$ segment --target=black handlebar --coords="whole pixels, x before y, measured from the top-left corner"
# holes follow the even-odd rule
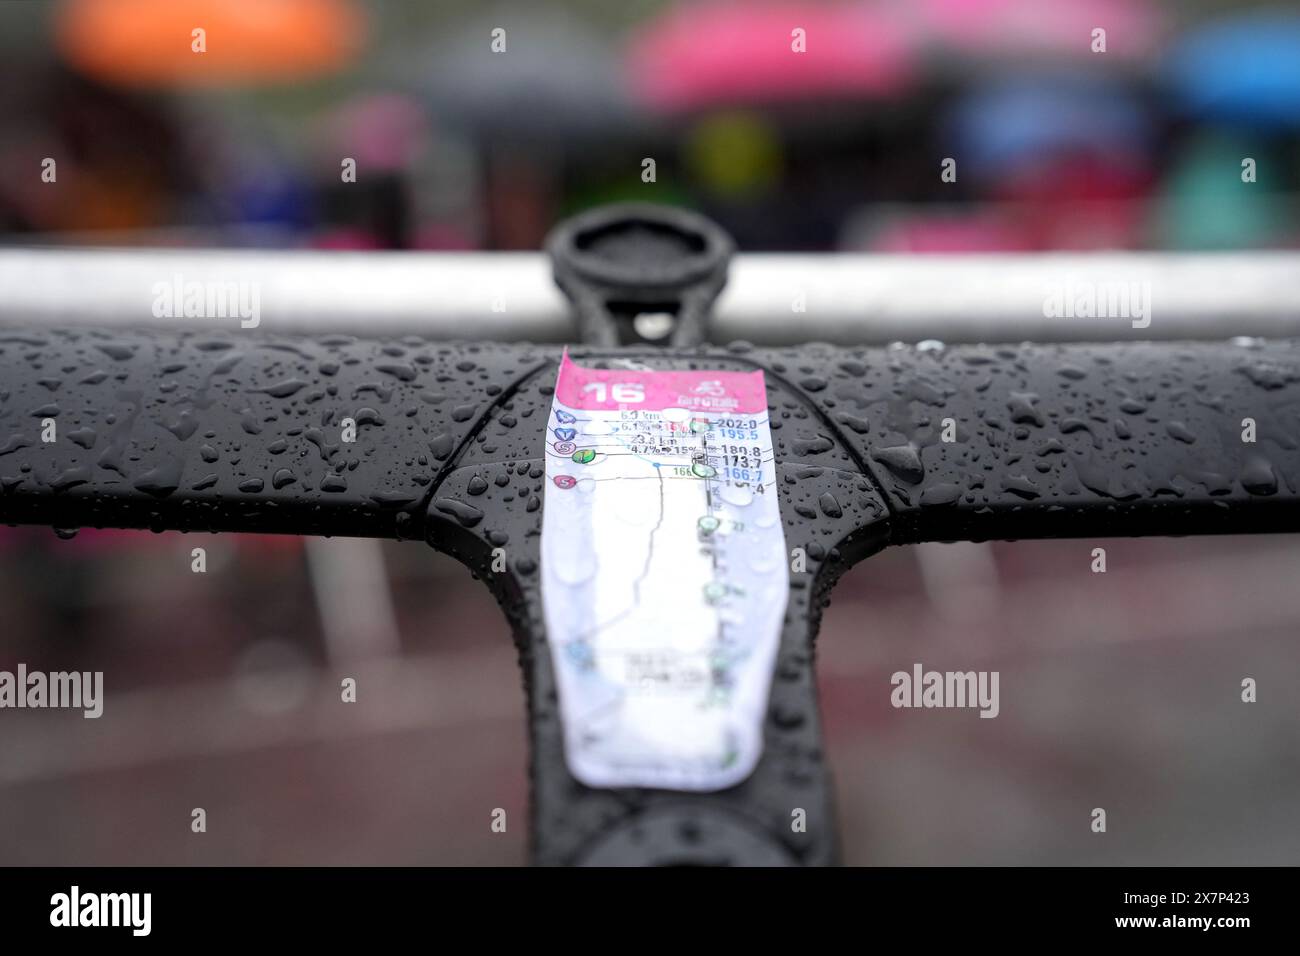
[[[759,768],[743,784],[717,794],[588,789],[573,779],[563,761],[556,693],[542,620],[538,575],[545,425],[560,354],[555,348],[333,337],[281,340],[248,332],[127,332],[45,331],[0,335],[0,522],[53,525],[421,538],[458,558],[490,585],[511,617],[530,696],[535,859],[543,863],[828,863],[836,857],[812,672],[812,643],[831,585],[843,569],[890,543],[1035,537],[1170,535],[1300,530],[1300,351],[1294,342],[857,349],[813,345],[784,349],[573,349],[572,358],[588,366],[629,358],[653,367],[764,370],[787,544],[805,549],[808,572],[794,574]],[[508,554],[506,572],[492,572],[493,548]],[[807,816],[803,832],[789,825],[796,808]],[[343,440],[347,418],[355,424],[355,441]]]

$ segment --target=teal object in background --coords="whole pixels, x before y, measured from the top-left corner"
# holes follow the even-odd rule
[[[1276,244],[1286,228],[1287,207],[1274,192],[1277,175],[1269,151],[1263,144],[1225,135],[1207,134],[1188,142],[1163,185],[1153,223],[1155,246],[1181,250],[1223,250],[1256,248]],[[1254,158],[1256,182],[1242,181],[1244,158]]]

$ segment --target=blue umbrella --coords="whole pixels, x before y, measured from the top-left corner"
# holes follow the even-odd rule
[[[1164,71],[1182,111],[1196,118],[1265,127],[1300,126],[1300,14],[1273,11],[1241,16],[1206,26],[1185,37],[1171,52]]]
[[[947,121],[947,132],[964,169],[978,176],[1000,177],[1025,161],[1065,153],[1088,153],[1109,159],[1146,153],[1151,125],[1136,99],[1115,84],[1070,74],[1032,74],[980,87],[957,103]]]

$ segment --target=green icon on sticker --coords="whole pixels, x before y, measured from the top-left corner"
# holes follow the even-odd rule
[[[596,452],[592,449],[586,448],[577,450],[571,457],[573,461],[580,464],[587,464],[592,462],[596,456]]]
[[[708,420],[696,418],[691,421],[690,426],[691,433],[699,434],[707,431],[709,427],[709,423]]]
[[[720,527],[720,519],[712,515],[707,515],[702,517],[698,521],[698,528],[700,533],[707,536],[712,534]]]
[[[701,463],[694,463],[691,469],[694,475],[701,478],[711,478],[716,475],[716,471],[712,466]]]

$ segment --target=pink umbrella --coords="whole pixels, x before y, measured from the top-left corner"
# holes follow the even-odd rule
[[[864,243],[852,246],[878,252],[895,253],[957,253],[1022,252],[1034,250],[1033,239],[1011,220],[986,211],[972,214],[951,210],[939,212],[919,212],[900,217],[885,224]]]
[[[1147,0],[884,0],[879,9],[889,12],[893,21],[910,24],[915,42],[967,56],[1013,60],[1028,58],[1053,61],[1061,57],[1084,58],[1092,56],[1132,61],[1149,55],[1159,45],[1165,26],[1157,8]],[[1105,30],[1105,53],[1093,53],[1093,30]]]
[[[911,82],[912,66],[907,37],[897,20],[861,4],[717,0],[682,3],[638,32],[630,43],[628,63],[632,88],[645,103],[660,110],[679,111],[726,105],[763,105],[797,101],[836,99],[879,99],[899,93]]]
[[[398,93],[360,93],[345,101],[329,113],[323,125],[323,144],[330,159],[330,171],[337,176],[337,164],[333,157],[337,153],[355,158],[359,167],[368,171],[401,172],[410,168],[428,142],[429,126],[426,108],[411,97]]]

